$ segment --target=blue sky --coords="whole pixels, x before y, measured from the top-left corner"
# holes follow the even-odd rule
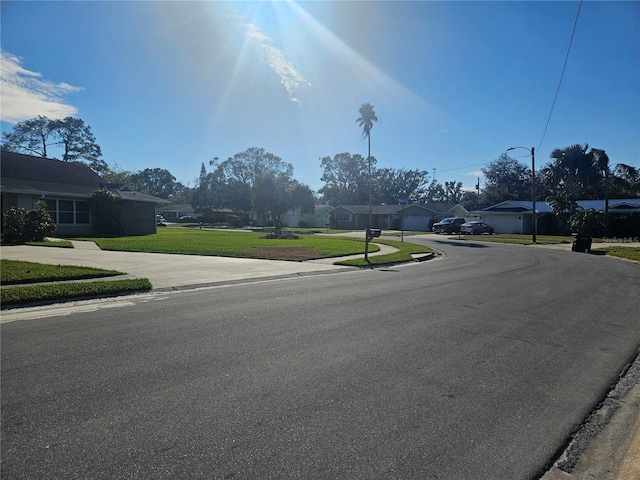
[[[481,168],[512,146],[536,147],[536,167],[547,163],[551,150],[582,142],[606,150],[611,161],[640,167],[640,2],[467,2],[284,2],[31,2],[1,1],[2,88],[2,131],[10,131],[15,122],[41,115],[52,117],[77,116],[90,125],[107,163],[114,168],[134,171],[157,167],[168,169],[178,180],[193,187],[202,164],[217,156],[223,160],[250,147],[261,147],[294,165],[294,177],[316,190],[322,186],[320,158],[344,152],[368,154],[356,120],[361,103],[372,103],[381,120],[371,131],[371,149],[380,167],[428,170],[440,182],[456,180],[473,189]],[[580,5],[579,17],[560,91],[547,129],[544,134]],[[525,149],[509,153],[530,165]]]

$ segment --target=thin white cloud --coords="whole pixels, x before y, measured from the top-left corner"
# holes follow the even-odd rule
[[[56,83],[43,78],[41,74],[22,68],[22,59],[5,51],[0,50],[0,63],[1,73],[0,80],[1,102],[1,120],[12,124],[41,115],[51,118],[62,118],[76,114],[78,109],[62,100],[64,95],[81,91],[82,88],[73,86],[66,83]]]
[[[472,171],[467,173],[468,176],[480,177],[484,177],[484,172],[481,170],[477,170],[479,171]]]
[[[261,32],[257,26],[251,23],[246,23],[244,26],[246,37],[260,52],[262,58],[280,78],[280,82],[286,90],[289,100],[293,102],[300,102],[295,93],[303,83],[310,87],[311,85],[295,67],[289,60],[284,52],[272,45],[272,41],[270,37]]]

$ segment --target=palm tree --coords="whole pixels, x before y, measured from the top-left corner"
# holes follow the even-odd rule
[[[365,103],[359,109],[360,116],[356,120],[359,126],[363,128],[363,133],[362,138],[368,140],[368,154],[367,158],[368,166],[369,212],[366,238],[365,245],[365,261],[368,261],[369,228],[372,228],[372,197],[371,174],[371,151],[370,133],[374,122],[378,122],[378,118],[374,110],[373,104]]]
[[[550,186],[553,191],[562,188],[567,192],[570,200],[575,200],[597,198],[600,193],[598,188],[601,178],[601,172],[598,171],[593,161],[593,156],[589,151],[589,145],[585,143],[584,145],[577,144],[562,149],[557,148],[551,152],[552,163],[545,169],[546,178],[553,180],[554,184]]]
[[[362,139],[367,139],[368,143],[368,156],[367,156],[369,175],[369,229],[372,225],[372,204],[371,181],[371,147],[370,134],[373,127],[373,123],[379,120],[374,110],[374,106],[369,103],[364,103],[359,109],[360,116],[355,120],[363,130]]]

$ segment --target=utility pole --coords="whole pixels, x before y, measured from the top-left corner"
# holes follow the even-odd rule
[[[536,243],[537,229],[537,224],[536,201],[536,189],[535,166],[535,151],[534,147],[531,147],[532,165],[532,193],[533,225],[533,236],[532,240],[534,244]]]
[[[531,180],[532,184],[531,186],[532,196],[532,242],[535,244],[537,240],[537,224],[536,201],[536,190],[535,167],[535,151],[534,147],[529,148],[520,146],[518,147],[513,147],[506,149],[509,151],[520,148],[521,149],[529,150],[531,154],[532,160]]]

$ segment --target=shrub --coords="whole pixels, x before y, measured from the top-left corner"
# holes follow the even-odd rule
[[[268,234],[261,238],[270,239],[295,239],[295,240],[299,239],[299,236],[293,233],[289,232],[283,232],[279,233],[272,233]]]
[[[94,216],[94,224],[98,232],[103,235],[116,235],[120,233],[120,198],[114,193],[105,189],[94,191],[91,200]]]
[[[603,231],[603,214],[593,209],[583,210],[585,209],[579,209],[571,216],[570,223],[572,231],[580,235],[592,236],[601,236]]]
[[[34,210],[29,210],[15,206],[8,209],[4,215],[3,235],[5,243],[24,243],[32,241],[42,241],[48,235],[56,231],[56,226],[49,214],[46,211],[43,204],[39,202],[39,208]]]
[[[300,220],[298,223],[298,227],[301,228],[309,228],[310,226],[308,222],[303,220]]]

